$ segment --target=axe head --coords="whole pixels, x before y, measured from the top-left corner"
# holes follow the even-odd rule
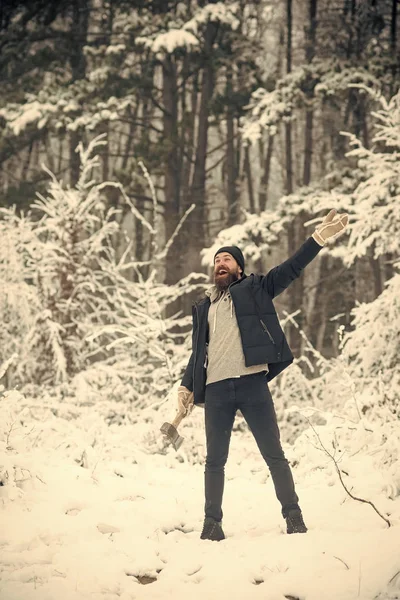
[[[167,438],[173,445],[175,450],[178,450],[185,439],[179,434],[176,428],[171,423],[166,422],[161,426],[160,430]]]

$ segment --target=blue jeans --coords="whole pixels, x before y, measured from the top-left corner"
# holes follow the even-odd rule
[[[228,456],[230,439],[236,412],[238,408],[242,413],[255,439],[259,449],[270,471],[277,497],[282,507],[282,514],[285,518],[288,510],[299,507],[291,469],[280,444],[280,435],[273,400],[268,385],[265,372],[235,378],[227,379],[206,385],[205,398],[205,421],[207,452],[205,467],[205,516],[221,521],[223,516],[222,505],[225,466]]]

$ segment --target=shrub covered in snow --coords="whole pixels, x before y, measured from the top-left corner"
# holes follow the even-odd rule
[[[19,357],[8,370],[9,384],[32,382],[49,384],[65,382],[84,370],[86,381],[110,390],[124,382],[129,388],[129,399],[133,400],[163,393],[170,388],[181,374],[188,360],[189,350],[187,343],[178,345],[176,339],[186,339],[190,318],[177,316],[165,317],[167,307],[181,295],[204,285],[205,277],[200,274],[196,281],[189,276],[173,287],[158,282],[157,269],[167,253],[152,243],[153,253],[146,265],[146,276],[141,268],[143,264],[135,260],[130,242],[121,259],[117,258],[112,238],[121,226],[118,219],[119,210],[107,206],[102,192],[106,186],[118,187],[125,200],[154,240],[158,238],[157,222],[150,223],[132,206],[121,185],[112,182],[98,183],[92,177],[100,162],[94,152],[97,146],[106,142],[96,139],[86,149],[79,147],[82,165],[79,181],[74,189],[65,188],[50,172],[48,194],[38,198],[27,215],[20,215],[13,209],[1,209],[0,240],[5,258],[0,267],[0,301],[4,324],[0,354],[0,360],[4,361],[16,353]],[[129,280],[127,273],[132,269],[137,273],[136,281]]]

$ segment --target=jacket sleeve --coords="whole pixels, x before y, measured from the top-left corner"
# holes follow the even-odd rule
[[[193,391],[193,352],[192,352],[181,383],[182,386],[184,386],[191,391]]]
[[[311,235],[303,244],[291,257],[279,265],[271,269],[262,279],[262,285],[273,299],[281,293],[296,279],[300,276],[304,268],[315,258],[322,248]]]

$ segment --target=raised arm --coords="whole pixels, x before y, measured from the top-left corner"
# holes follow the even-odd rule
[[[302,271],[317,255],[325,243],[327,239],[339,237],[346,227],[348,220],[348,214],[337,215],[337,210],[332,209],[321,223],[317,226],[315,231],[304,243],[295,254],[285,261],[272,269],[263,277],[262,284],[272,298],[276,297],[286,289],[293,281],[299,277]]]
[[[272,298],[276,297],[286,289],[293,281],[299,277],[303,270],[317,255],[322,248],[312,237],[309,237],[303,245],[288,259],[279,265],[271,269],[262,279],[262,284]]]

